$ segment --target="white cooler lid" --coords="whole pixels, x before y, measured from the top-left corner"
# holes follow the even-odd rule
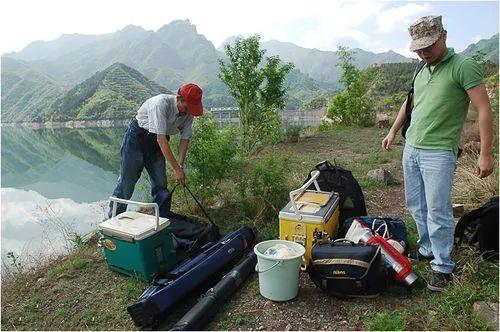
[[[137,240],[141,240],[150,236],[170,225],[169,219],[160,217],[159,220],[159,227],[155,232],[156,220],[156,216],[145,214],[133,211],[127,211],[120,214],[99,224],[99,228],[104,232],[110,235],[115,235],[121,237]]]

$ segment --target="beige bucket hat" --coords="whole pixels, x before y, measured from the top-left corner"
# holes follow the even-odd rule
[[[442,16],[426,16],[421,18],[412,24],[408,29],[412,40],[410,48],[410,51],[416,51],[430,46],[436,42],[440,37],[444,29],[442,23]]]

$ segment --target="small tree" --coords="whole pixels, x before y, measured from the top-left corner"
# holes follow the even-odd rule
[[[223,60],[219,60],[220,73],[219,78],[228,86],[230,94],[236,99],[237,104],[241,111],[241,122],[243,130],[243,146],[249,154],[259,143],[275,141],[279,138],[281,119],[279,111],[285,107],[287,89],[284,85],[285,76],[294,66],[290,63],[282,64],[278,56],[267,57],[263,63],[265,51],[260,49],[260,37],[256,35],[245,39],[236,39],[234,46],[225,45],[225,51],[229,61],[227,65]]]
[[[217,194],[219,185],[224,178],[238,167],[240,161],[238,147],[240,143],[234,140],[237,136],[232,127],[228,127],[220,129],[218,123],[208,114],[197,119],[194,125],[193,136],[191,140],[188,157],[186,161],[189,173],[189,177],[194,183],[197,188],[201,198],[204,200]]]
[[[367,95],[366,80],[362,72],[357,69],[353,63],[353,52],[344,47],[339,45],[337,52],[340,62],[336,65],[343,69],[343,74],[339,80],[346,89],[334,97],[330,102],[327,115],[332,119],[338,122],[348,125],[355,125],[368,126],[373,124],[374,110]]]

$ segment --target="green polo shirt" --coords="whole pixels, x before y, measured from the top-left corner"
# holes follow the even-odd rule
[[[457,155],[462,128],[466,118],[470,100],[466,91],[484,82],[482,71],[480,67],[474,60],[455,53],[453,49],[449,48],[447,53],[431,72],[428,65],[424,66],[415,78],[414,89],[414,106],[410,126],[407,132],[407,143],[417,148],[447,150],[451,150]]]

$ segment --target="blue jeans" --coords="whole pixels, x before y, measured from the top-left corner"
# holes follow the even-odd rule
[[[452,151],[442,150],[420,149],[406,144],[403,153],[403,163],[406,204],[409,211],[416,223],[419,236],[418,244],[420,253],[426,256],[434,255],[434,259],[430,262],[431,268],[435,271],[443,273],[451,273],[455,265],[450,256],[453,248],[454,232],[454,222],[451,195],[452,184],[457,159]]]
[[[167,187],[167,180],[165,159],[157,142],[156,138],[156,134],[150,134],[144,129],[139,127],[136,120],[134,119],[127,130],[121,148],[121,159],[120,174],[117,185],[112,196],[125,199],[131,199],[135,186],[141,175],[143,168],[146,168],[151,181],[151,194],[154,201],[158,204],[160,211],[160,216],[164,217],[167,216],[171,205],[170,193]],[[124,212],[126,209],[126,204],[117,204],[117,214]],[[111,219],[112,211],[112,204],[110,203],[108,215]]]

